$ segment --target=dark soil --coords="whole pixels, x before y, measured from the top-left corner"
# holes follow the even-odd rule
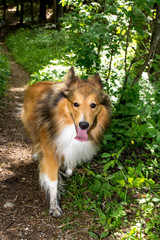
[[[64,202],[64,198],[62,196],[62,203],[63,215],[61,218],[55,219],[48,215],[48,203],[43,191],[40,189],[38,179],[38,163],[33,161],[31,157],[31,144],[25,132],[20,119],[20,114],[24,95],[25,87],[31,76],[20,66],[16,64],[5,44],[5,37],[17,27],[16,23],[12,21],[12,18],[9,18],[7,25],[0,30],[0,46],[4,54],[7,55],[11,66],[11,75],[9,81],[10,86],[5,97],[4,106],[1,106],[0,113],[0,193],[0,239],[7,240],[36,240],[41,239],[45,240],[58,239],[91,239],[88,233],[88,226],[92,226],[92,221],[86,212],[80,213],[76,212],[72,209],[66,211],[64,206],[68,205],[69,201]]]

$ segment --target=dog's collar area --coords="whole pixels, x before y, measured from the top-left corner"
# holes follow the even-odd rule
[[[88,141],[88,134],[87,129],[81,129],[81,128],[76,126],[75,121],[72,114],[71,115],[76,131],[77,135],[76,133],[75,139],[81,142]]]

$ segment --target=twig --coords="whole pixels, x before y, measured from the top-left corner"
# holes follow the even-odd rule
[[[79,231],[73,232],[67,235],[67,237],[74,235],[78,233],[85,232],[86,232],[87,234],[88,230],[89,229],[85,228],[80,230]]]
[[[19,196],[17,194],[14,200],[14,204],[16,202]]]
[[[64,227],[68,225],[70,225],[77,222],[78,221],[74,221],[64,224],[61,225],[57,227],[58,229]]]

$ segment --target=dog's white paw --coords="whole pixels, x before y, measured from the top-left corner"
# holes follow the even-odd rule
[[[66,171],[66,176],[68,177],[72,176],[73,173],[73,169],[69,168],[67,168]]]
[[[49,214],[53,217],[60,217],[62,215],[62,211],[60,207],[57,205],[56,206],[52,206],[49,210]]]
[[[32,153],[32,158],[34,161],[38,161],[39,159],[39,154],[38,153],[34,153],[33,155]]]

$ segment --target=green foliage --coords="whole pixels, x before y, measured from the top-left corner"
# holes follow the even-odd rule
[[[60,60],[59,62],[55,61],[50,61],[50,64],[46,66],[46,67],[41,70],[38,71],[38,72],[31,75],[31,80],[29,84],[31,85],[37,82],[42,81],[61,81],[66,73],[69,69],[69,67],[65,67],[65,64],[63,65],[62,66],[63,62],[60,66]]]
[[[116,31],[118,28],[117,21],[118,17],[118,13],[117,9],[118,3],[116,2],[112,3],[112,7],[109,0],[104,7],[103,2],[97,3],[92,1],[89,5],[76,2],[74,2],[75,10],[66,15],[62,20],[62,25],[67,36],[66,41],[66,45],[67,51],[73,52],[73,60],[75,65],[83,69],[90,74],[100,69],[101,62],[102,62],[101,54],[105,49],[105,55],[108,59],[114,48],[114,54],[118,53],[120,46],[118,42],[120,39],[120,34]],[[65,1],[62,2],[65,4]],[[112,12],[112,16],[110,15]]]
[[[88,73],[92,73],[99,70],[103,65],[106,69],[106,63],[104,66],[103,59],[104,57],[109,60],[111,56],[118,56],[122,51],[126,51],[126,67],[130,69],[129,76],[135,75],[138,66],[144,62],[144,49],[142,51],[142,46],[150,34],[150,24],[149,20],[152,15],[152,8],[155,1],[127,1],[104,1],[85,3],[84,5],[83,1],[68,1],[62,0],[63,5],[70,5],[72,10],[62,18],[62,25],[66,35],[66,50],[73,54],[72,58],[76,66],[82,68]],[[133,69],[129,67],[134,63]],[[129,48],[130,54],[128,55],[127,53]],[[123,66],[125,61],[123,57]]]
[[[154,198],[149,194],[148,193],[145,197],[145,198],[140,199],[139,202],[141,209],[143,217],[134,227],[133,225],[131,229],[122,239],[122,240],[135,239],[133,240],[139,239],[143,240],[145,235],[148,237],[144,238],[149,240],[152,239],[157,240],[159,239],[160,225],[160,216],[157,211],[153,214],[153,212],[158,206],[159,201],[160,203],[160,199],[158,198]],[[144,220],[144,216],[145,218],[147,220]]]
[[[151,84],[149,81],[145,80],[146,81],[140,81],[139,84],[132,87],[128,86],[123,93],[124,98],[127,103],[123,104],[118,102],[114,105],[114,114],[111,127],[109,132],[104,138],[104,145],[112,146],[110,143],[116,142],[115,143],[113,148],[116,149],[122,148],[123,146],[130,147],[133,145],[136,147],[145,146],[146,149],[150,150],[152,154],[156,156],[159,152],[160,127],[159,116],[160,111],[159,96],[159,83],[155,83],[155,85]]]
[[[49,64],[51,60],[54,60],[61,57],[63,54],[63,47],[64,41],[60,34],[59,33],[57,38],[57,32],[53,32],[44,28],[36,28],[32,30],[25,29],[21,29],[16,32],[16,34],[11,34],[7,39],[7,45],[12,52],[14,57],[16,61],[20,64],[27,70],[31,73],[37,72],[45,66]]]
[[[159,220],[158,207],[160,202],[158,177],[160,173],[158,163],[155,158],[151,159],[149,154],[140,152],[140,153],[135,154],[133,150],[131,155],[129,151],[127,158],[127,150],[124,148],[117,153],[101,153],[101,159],[103,160],[96,161],[86,166],[84,174],[76,173],[69,182],[67,200],[69,195],[72,199],[72,207],[80,209],[81,211],[86,209],[95,215],[95,218],[101,226],[101,235],[95,227],[90,229],[89,233],[93,239],[102,239],[110,234],[111,230],[120,228],[120,225],[129,230],[122,239],[158,239],[159,225],[158,218]],[[130,226],[131,230],[126,226],[130,225],[130,216],[134,216]],[[141,238],[137,238],[140,234]]]
[[[1,97],[5,94],[5,90],[6,90],[8,83],[7,85],[7,80],[9,76],[10,71],[9,70],[9,65],[6,58],[1,52],[0,50],[0,97]]]
[[[98,13],[101,7],[100,4],[94,2],[89,5],[78,5],[77,9],[78,10],[66,15],[63,19],[63,30],[67,34],[66,43],[66,47],[67,51],[73,52],[73,60],[78,67],[83,68],[87,70],[87,72],[91,72],[99,69],[100,63],[100,52],[101,48],[104,44],[108,38],[108,34],[106,20],[102,15]]]

